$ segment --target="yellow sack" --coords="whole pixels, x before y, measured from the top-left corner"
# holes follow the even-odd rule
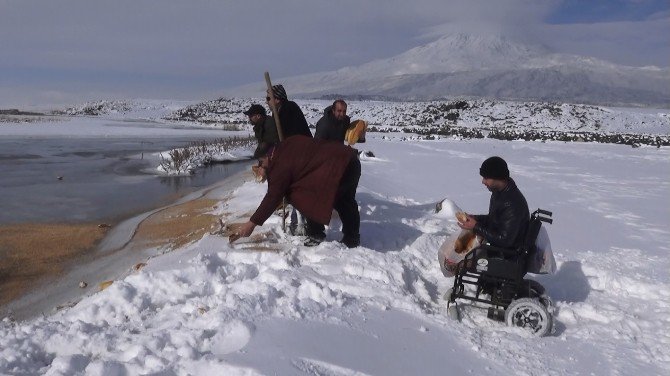
[[[345,135],[345,140],[348,145],[353,145],[358,142],[363,144],[365,141],[365,135],[367,128],[367,123],[363,120],[355,120],[350,123]]]

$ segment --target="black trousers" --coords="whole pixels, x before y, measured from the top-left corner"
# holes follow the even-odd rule
[[[334,203],[334,208],[338,213],[342,223],[342,231],[344,238],[353,239],[360,239],[360,216],[357,203],[355,196],[361,173],[361,165],[357,156],[354,156],[348,165],[339,183]],[[314,238],[321,239],[325,239],[325,225],[312,221],[307,217],[307,235]]]

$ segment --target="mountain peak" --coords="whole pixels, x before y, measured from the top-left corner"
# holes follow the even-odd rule
[[[424,62],[424,66],[429,68],[422,72],[411,72],[415,73],[427,73],[469,71],[476,70],[503,69],[515,67],[525,63],[529,60],[550,53],[545,48],[519,43],[501,35],[482,35],[458,33],[456,34],[449,34],[423,46],[412,49],[400,55],[409,60]]]
[[[373,61],[359,66],[343,68],[339,70],[286,78],[283,82],[291,84],[293,93],[304,95],[342,94],[379,95],[400,98],[421,99],[449,96],[464,96],[532,100],[551,100],[584,103],[644,104],[667,107],[670,99],[670,71],[621,66],[591,57],[554,53],[544,46],[522,43],[502,35],[485,35],[456,33],[445,35],[424,45],[413,48],[393,57]]]
[[[378,60],[365,64],[360,67],[374,75],[395,75],[439,73],[449,73],[466,71],[483,70],[510,69],[526,63],[530,60],[551,53],[545,47],[519,43],[501,35],[483,35],[459,33],[445,35],[436,40],[429,43],[412,49],[388,59]]]
[[[500,56],[507,56],[520,55],[525,57],[543,55],[551,53],[546,47],[522,43],[513,40],[503,35],[497,34],[484,35],[476,34],[457,33],[453,34],[448,34],[441,37],[433,43],[434,47],[447,49],[455,51],[462,50],[468,50],[476,52],[496,54]]]

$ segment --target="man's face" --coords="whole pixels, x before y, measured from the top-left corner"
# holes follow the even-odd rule
[[[262,124],[263,117],[259,114],[253,114],[248,116],[249,120],[249,122],[253,125],[258,125]]]
[[[489,191],[492,192],[500,191],[504,189],[507,183],[506,180],[487,178],[482,178],[482,184],[486,186]]]
[[[344,119],[346,115],[347,107],[341,103],[337,102],[332,109],[333,116],[334,116],[337,121],[342,120]]]
[[[266,99],[267,102],[269,106],[270,105],[273,103],[274,103],[274,106],[278,108],[280,107],[281,101],[275,97],[273,102],[272,101],[269,91],[266,91],[267,94]]]

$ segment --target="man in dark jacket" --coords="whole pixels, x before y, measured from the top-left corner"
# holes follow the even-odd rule
[[[282,85],[274,85],[272,88],[274,99],[274,104],[277,108],[279,120],[281,125],[284,139],[294,135],[304,135],[312,138],[312,135],[309,126],[301,109],[295,102],[288,100],[286,92]],[[266,99],[268,103],[271,99],[268,92]]]
[[[459,226],[464,229],[472,230],[494,246],[505,248],[516,248],[522,245],[530,221],[527,201],[514,182],[510,177],[507,164],[502,158],[495,156],[485,160],[481,166],[480,171],[482,182],[492,193],[490,198],[489,211],[488,215],[468,215],[466,222],[459,222]]]
[[[347,129],[350,123],[350,118],[346,115],[347,111],[347,105],[345,101],[341,99],[337,99],[333,103],[324,110],[324,114],[318,121],[316,125],[316,131],[314,137],[317,139],[321,139],[341,142],[344,142]]]
[[[305,245],[310,246],[318,244],[325,239],[325,234],[310,233],[310,221],[326,226],[330,221],[333,208],[337,211],[342,222],[343,242],[349,249],[360,245],[360,216],[355,196],[360,176],[361,167],[355,150],[342,144],[317,140],[304,136],[294,136],[286,139],[271,150],[269,155],[260,159],[261,173],[266,175],[268,186],[268,190],[260,205],[250,219],[230,238],[231,243],[241,237],[250,236],[256,226],[261,225],[271,216],[284,197],[308,218],[308,239]]]
[[[279,139],[275,123],[272,117],[267,116],[266,112],[264,107],[258,104],[252,104],[250,108],[243,113],[248,116],[250,122],[253,126],[254,133],[258,144],[254,152],[254,158],[259,158],[265,155],[269,149],[271,147],[279,142]]]

